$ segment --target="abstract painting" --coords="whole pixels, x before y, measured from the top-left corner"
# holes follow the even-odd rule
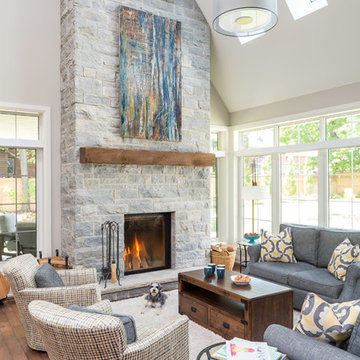
[[[182,97],[181,74],[181,23],[174,20],[122,6],[120,10],[120,97],[121,137],[148,139],[163,141],[181,141],[182,133]]]

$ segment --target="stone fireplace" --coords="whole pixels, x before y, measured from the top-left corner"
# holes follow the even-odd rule
[[[171,213],[158,213],[156,214],[147,214],[125,215],[124,228],[124,265],[125,275],[130,274],[158,270],[166,269],[171,267]]]
[[[170,213],[170,241],[165,247],[165,265],[158,259],[154,259],[154,267],[186,268],[206,264],[210,242],[210,168],[191,166],[80,164],[79,148],[87,146],[129,149],[208,153],[210,148],[210,30],[195,0],[170,1],[166,0],[105,0],[101,1],[61,0],[61,87],[62,109],[61,150],[62,157],[61,178],[62,204],[62,252],[69,255],[73,265],[80,265],[101,267],[101,224],[107,220],[119,222],[120,228],[120,258],[125,259],[125,230],[128,225],[128,214],[145,214]],[[118,17],[120,4],[180,21],[182,30],[182,142],[167,142],[137,139],[121,138],[120,129],[119,89],[120,85],[119,66],[119,22]],[[138,270],[145,270],[140,265],[133,263]],[[123,275],[125,264],[122,260],[121,269]],[[139,242],[140,233],[136,233]]]

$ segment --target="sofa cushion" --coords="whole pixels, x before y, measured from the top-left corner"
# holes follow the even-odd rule
[[[88,313],[104,315],[116,317],[116,318],[120,319],[123,324],[126,333],[127,339],[127,344],[129,344],[133,343],[137,341],[137,333],[136,328],[135,321],[133,317],[129,315],[125,315],[113,313],[110,313],[99,310],[94,309],[87,307],[75,305],[71,305],[67,308],[71,310],[78,311]]]
[[[259,262],[257,263],[249,263],[247,268],[249,275],[257,276],[266,279],[274,281],[280,283],[284,284],[288,284],[288,278],[289,274],[294,274],[300,271],[308,270],[317,268],[312,265],[304,262],[299,262],[294,264],[288,263],[281,263],[277,262],[269,263],[265,262],[261,263]]]
[[[347,238],[350,240],[353,245],[360,244],[360,231],[347,231],[336,229],[321,229],[320,232],[319,250],[318,267],[327,267],[334,251],[337,246]],[[296,256],[296,250],[295,253]]]
[[[324,295],[333,299],[338,299],[344,286],[343,282],[337,279],[324,268],[313,268],[315,269],[290,274],[288,280],[288,285],[311,292],[317,293],[319,295]]]
[[[38,288],[64,287],[64,284],[62,279],[60,276],[54,268],[49,264],[47,263],[45,264],[39,268],[35,275],[35,281]]]
[[[318,262],[318,255],[319,239],[320,235],[319,228],[313,226],[309,226],[292,224],[280,224],[280,231],[282,231],[288,227],[291,229],[291,233],[293,242],[294,252],[295,258],[299,261],[307,262],[316,266]]]
[[[320,341],[332,344],[342,348],[346,348],[346,342],[350,337],[356,323],[360,310],[360,300],[356,300],[342,303],[330,304],[314,293],[309,293],[306,298],[303,305],[298,323],[295,325],[294,330],[302,334],[316,339]]]

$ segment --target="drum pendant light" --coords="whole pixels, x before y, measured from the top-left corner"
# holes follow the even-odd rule
[[[224,35],[236,37],[242,37],[258,35],[268,31],[276,25],[278,20],[277,9],[277,0],[214,0],[214,17],[213,24],[214,30]]]

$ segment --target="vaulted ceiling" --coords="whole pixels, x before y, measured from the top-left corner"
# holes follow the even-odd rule
[[[360,0],[328,0],[328,6],[295,22],[284,0],[278,0],[279,16],[279,21],[276,27],[265,35],[242,46],[237,38],[224,37],[212,30],[211,71],[211,80],[230,112],[238,111],[321,91],[360,81]],[[196,0],[208,22],[212,24],[212,0]]]

